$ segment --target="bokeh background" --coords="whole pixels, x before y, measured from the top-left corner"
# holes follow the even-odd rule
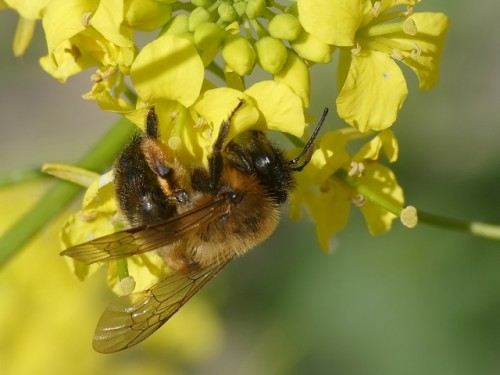
[[[371,238],[359,214],[354,210],[348,227],[335,238],[335,252],[323,254],[315,241],[314,226],[305,218],[296,224],[285,216],[275,235],[248,255],[233,262],[151,340],[124,353],[106,356],[93,352],[90,345],[94,326],[109,297],[102,271],[85,283],[77,282],[58,254],[57,221],[0,271],[0,373],[5,374],[213,374],[331,374],[347,375],[436,374],[500,374],[500,243],[423,225],[409,231],[396,222],[390,234]],[[432,212],[464,219],[500,223],[500,151],[500,45],[498,41],[500,2],[489,0],[470,2],[427,0],[416,9],[447,12],[452,22],[443,59],[440,85],[428,92],[418,92],[416,79],[409,70],[410,94],[394,129],[401,143],[400,161],[393,167],[405,191],[407,203]],[[10,52],[17,15],[6,11],[0,14],[0,173],[48,162],[76,162],[118,117],[100,111],[95,104],[79,98],[91,85],[84,73],[62,85],[43,73],[36,60],[46,52],[39,24],[35,40],[25,56],[15,59]],[[0,190],[0,232],[25,211],[47,187],[47,182]],[[312,113],[319,114],[324,106],[331,106],[336,94],[334,68],[316,66],[313,78]],[[342,123],[333,116],[328,119],[329,128],[339,128]]]

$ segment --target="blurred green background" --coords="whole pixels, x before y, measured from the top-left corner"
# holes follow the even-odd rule
[[[413,230],[406,229],[396,222],[391,233],[378,237],[370,237],[360,215],[354,209],[349,225],[335,240],[336,251],[328,255],[322,253],[315,239],[314,228],[307,218],[296,224],[285,216],[273,237],[243,258],[234,261],[202,294],[220,314],[223,339],[211,355],[192,363],[183,362],[158,348],[152,354],[139,346],[126,354],[107,358],[106,373],[113,373],[113,361],[130,364],[130,368],[145,369],[153,363],[170,368],[172,362],[179,374],[338,374],[342,375],[441,374],[500,374],[500,243],[421,225]],[[400,142],[400,158],[394,169],[405,192],[407,203],[432,212],[464,219],[500,223],[498,188],[500,184],[500,85],[499,2],[491,0],[476,3],[426,0],[417,10],[444,11],[452,21],[442,63],[440,85],[428,92],[418,92],[416,79],[409,70],[410,94],[394,128]],[[34,43],[23,58],[12,58],[11,46],[17,17],[11,12],[1,12],[0,17],[0,112],[3,120],[0,129],[0,172],[50,161],[74,162],[107,130],[117,117],[100,111],[94,103],[79,98],[91,85],[84,73],[62,86],[46,75],[36,61],[45,51],[39,25]],[[336,92],[334,67],[314,67],[311,113],[319,114],[324,106],[332,106]],[[96,319],[103,305],[89,305],[80,314]],[[340,128],[341,122],[332,116],[327,120],[331,128]],[[60,262],[57,249],[53,249],[54,262]],[[0,373],[4,358],[0,347]],[[60,341],[62,354],[65,343]]]

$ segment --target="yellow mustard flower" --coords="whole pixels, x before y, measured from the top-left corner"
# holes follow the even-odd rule
[[[396,62],[401,62],[409,66],[417,73],[421,89],[431,88],[438,80],[438,66],[443,47],[445,34],[449,26],[449,19],[442,13],[413,13],[413,6],[420,1],[412,0],[382,1],[365,0],[349,2],[338,0],[321,1],[315,0],[298,0],[299,19],[304,29],[326,44],[340,47],[338,82],[339,93],[336,103],[339,116],[362,132],[386,129],[393,124],[408,92],[405,79]]]
[[[111,4],[103,1],[97,5],[95,1],[74,0],[70,1],[60,0],[52,0],[48,5],[42,20],[47,42],[48,55],[39,59],[43,69],[61,82],[65,82],[67,78],[91,66],[104,67],[111,66],[116,67],[127,73],[130,66],[135,56],[135,48],[132,38],[132,30],[122,26],[123,15],[119,12],[120,8],[116,9],[106,4]]]
[[[361,147],[359,151],[351,156],[346,151],[346,143],[354,137],[347,131],[340,130],[325,134],[320,141],[318,149],[314,153],[310,163],[297,178],[297,188],[292,195],[292,218],[296,219],[300,217],[302,204],[305,206],[309,215],[316,225],[317,236],[321,247],[325,251],[331,251],[331,240],[333,235],[345,227],[352,205],[359,207],[365,219],[370,233],[374,235],[383,233],[389,230],[393,221],[397,216],[379,203],[361,194],[347,184],[339,176],[338,171],[342,172],[341,177],[355,178],[357,184],[371,191],[381,195],[397,207],[403,207],[403,192],[396,180],[394,173],[384,165],[378,162],[382,154],[392,163],[397,159],[398,147],[394,134],[389,130],[383,131]]]

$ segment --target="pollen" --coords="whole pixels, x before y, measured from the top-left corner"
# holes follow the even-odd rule
[[[175,151],[180,149],[182,143],[182,139],[178,136],[173,136],[168,139],[168,145],[171,149]]]

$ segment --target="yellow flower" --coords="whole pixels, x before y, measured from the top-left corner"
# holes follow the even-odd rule
[[[396,61],[406,64],[415,71],[420,81],[420,89],[427,89],[436,84],[438,79],[438,66],[449,21],[445,15],[438,13],[412,13],[417,0],[379,1],[364,0],[349,2],[338,0],[321,1],[317,0],[298,0],[299,19],[304,29],[326,44],[340,47],[340,55],[338,81],[339,95],[337,99],[337,109],[339,116],[362,132],[386,129],[393,124],[408,92],[405,79]],[[402,10],[397,8],[406,5]]]
[[[351,156],[346,151],[346,144],[351,139],[355,139],[357,135],[342,130],[328,133],[324,135],[312,157],[310,164],[297,176],[297,188],[292,195],[292,207],[291,212],[292,218],[296,219],[300,217],[302,203],[306,206],[307,212],[316,225],[317,236],[321,247],[325,251],[331,251],[331,240],[334,234],[345,228],[352,205],[359,207],[365,219],[370,233],[374,235],[383,233],[389,230],[396,216],[372,197],[376,195],[382,196],[394,206],[403,207],[403,193],[392,171],[378,161],[383,153],[387,160],[391,162],[397,160],[398,150],[397,143],[393,133],[388,130],[381,133],[362,146],[358,152]],[[357,185],[372,193],[372,196],[364,196],[347,184],[344,178],[354,178]]]
[[[102,2],[97,7],[94,1],[74,0],[70,1],[60,0],[52,0],[48,5],[42,20],[47,42],[48,55],[40,59],[40,63],[45,70],[61,82],[65,82],[67,78],[91,66],[104,67],[110,66],[117,67],[126,74],[135,56],[135,48],[133,43],[131,30],[121,25],[123,18],[122,10],[116,1],[114,3]],[[117,6],[117,10],[112,6]]]

